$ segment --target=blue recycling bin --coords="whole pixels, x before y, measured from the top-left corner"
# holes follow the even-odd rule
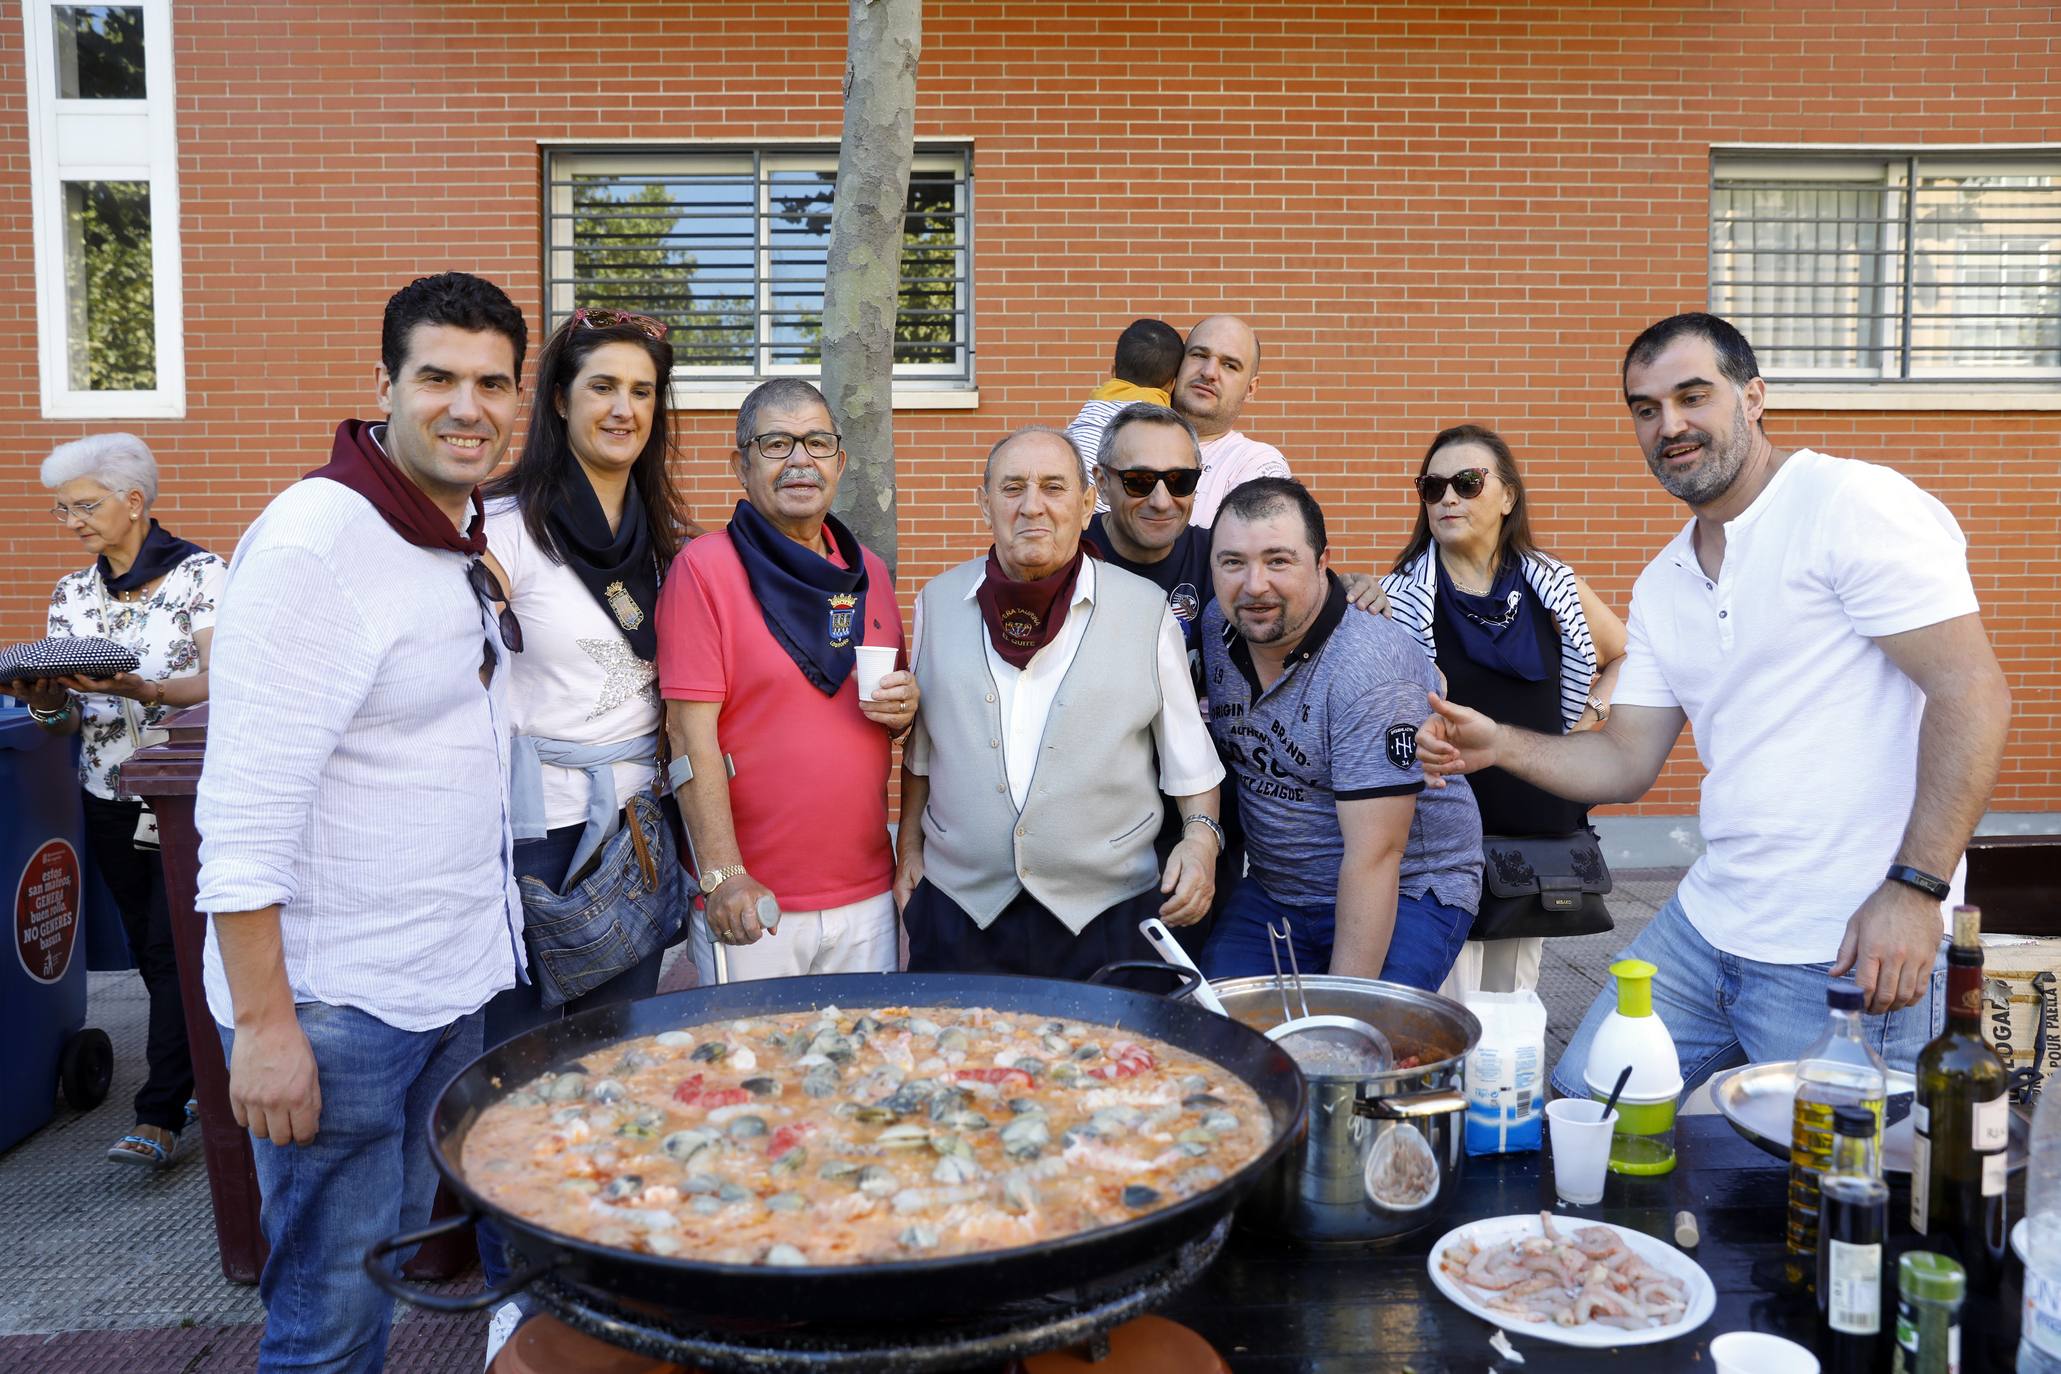
[[[12,955],[0,957],[0,1065],[0,1151],[9,1148],[53,1118],[58,1092],[76,1109],[90,1109],[105,1098],[112,1076],[112,1046],[103,1032],[86,1028],[87,985],[83,919],[87,874],[83,853],[83,816],[70,741],[45,734],[21,708],[0,709],[0,882],[8,885],[0,897],[11,913]]]

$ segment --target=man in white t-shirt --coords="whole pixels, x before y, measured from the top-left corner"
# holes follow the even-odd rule
[[[1239,484],[1260,477],[1291,477],[1289,466],[1278,448],[1252,439],[1235,428],[1259,372],[1260,348],[1256,335],[1245,322],[1228,314],[1205,318],[1190,331],[1173,393],[1172,407],[1191,422],[1199,439],[1202,471],[1190,517],[1192,525],[1209,528],[1224,497]]]
[[[1695,516],[1642,573],[1634,589],[1627,656],[1605,727],[1590,733],[1544,738],[1438,701],[1445,725],[1420,735],[1419,752],[1432,772],[1466,772],[1493,764],[1573,800],[1629,803],[1650,788],[1686,723],[1706,771],[1699,819],[1707,850],[1628,953],[1658,966],[1652,1001],[1676,1042],[1687,1090],[1729,1064],[1795,1059],[1825,1027],[1825,983],[1851,974],[1868,1001],[1870,1038],[1892,1066],[1907,1067],[1934,1029],[1944,897],[1997,774],[2009,712],[2008,689],[1979,619],[1961,532],[1947,508],[1892,469],[1803,449],[1777,450],[1760,427],[1766,389],[1749,343],[1723,319],[1688,313],[1652,325],[1627,350],[1622,381],[1636,435],[1655,478]],[[1587,1065],[1589,1043],[1615,997],[1598,997],[1554,1072],[1555,1089],[1571,1096],[1618,1067]]]

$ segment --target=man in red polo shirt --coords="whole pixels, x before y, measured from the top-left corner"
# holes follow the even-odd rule
[[[675,759],[674,778],[707,906],[697,922],[696,958],[710,975],[709,939],[729,944],[728,971],[736,978],[895,970],[899,958],[886,801],[892,742],[910,727],[919,695],[913,675],[900,669],[883,678],[872,700],[859,700],[854,669],[857,645],[903,648],[901,615],[889,572],[829,511],[847,459],[822,393],[799,379],[779,379],[757,386],[739,409],[734,460],[745,493],[727,530],[691,541],[676,558],[660,596],[658,670]],[[759,919],[760,899],[770,895],[783,913],[771,931]]]

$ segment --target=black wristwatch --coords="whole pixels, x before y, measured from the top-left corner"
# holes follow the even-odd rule
[[[1886,880],[1903,883],[1918,890],[1939,901],[1945,901],[1950,895],[1950,883],[1939,877],[1907,864],[1894,864],[1887,869]]]

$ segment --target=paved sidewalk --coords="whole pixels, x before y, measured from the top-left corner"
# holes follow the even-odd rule
[[[0,1157],[0,1372],[34,1371],[38,1374],[227,1374],[252,1368],[263,1314],[255,1289],[224,1281],[215,1252],[209,1192],[197,1149],[160,1174],[106,1164],[105,1149],[131,1124],[130,1103],[142,1073],[147,1002],[134,973],[91,974],[88,1023],[107,1031],[115,1043],[116,1075],[108,1102],[83,1116],[61,1106],[52,1123]],[[1549,1057],[1557,1057],[1596,991],[1608,980],[1607,964],[1664,903],[1680,874],[1672,871],[1620,872],[1610,903],[1618,928],[1607,934],[1547,943],[1540,993],[1549,1010]],[[401,1306],[387,1364],[392,1374],[477,1374],[484,1359],[484,1316],[439,1317]]]

